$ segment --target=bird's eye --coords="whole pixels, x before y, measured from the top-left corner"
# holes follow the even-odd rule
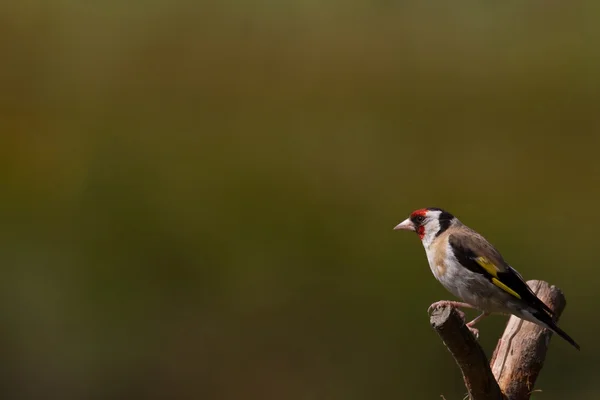
[[[421,223],[425,220],[425,217],[421,215],[420,215],[416,217],[416,222]]]

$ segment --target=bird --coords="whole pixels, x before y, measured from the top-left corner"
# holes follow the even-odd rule
[[[445,306],[481,310],[481,314],[466,324],[476,338],[480,332],[473,326],[492,313],[511,314],[553,331],[580,351],[580,346],[564,331],[557,326],[554,311],[540,300],[525,282],[520,274],[506,262],[498,250],[481,235],[464,224],[452,214],[440,208],[431,207],[419,209],[411,213],[409,217],[394,227],[394,230],[415,231],[423,244],[431,271],[437,280],[452,294],[463,301],[442,300],[432,304],[427,311]]]

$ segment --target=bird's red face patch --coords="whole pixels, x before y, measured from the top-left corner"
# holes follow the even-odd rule
[[[427,212],[427,209],[420,209],[415,211],[410,215],[411,219],[414,217],[421,216],[425,217]]]
[[[410,215],[410,219],[413,223],[414,224],[416,229],[415,229],[418,235],[421,240],[424,238],[425,234],[425,227],[422,223],[425,217],[426,217],[427,209],[420,209],[415,211]]]

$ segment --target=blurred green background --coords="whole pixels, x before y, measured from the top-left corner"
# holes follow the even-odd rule
[[[563,288],[569,301],[560,325],[583,346],[580,353],[555,336],[538,384],[540,399],[599,399],[598,383],[597,296],[600,147],[600,8],[597,2],[521,2],[265,1],[27,1],[0,4],[0,134],[2,304],[0,308],[3,398],[37,399],[55,395],[62,399],[114,398],[251,399],[462,399],[466,391],[453,360],[430,326],[426,310],[431,302],[452,297],[433,279],[417,236],[391,230],[415,208],[444,207],[489,238],[527,279],[544,279]],[[481,341],[490,355],[507,319],[498,316],[481,323]]]

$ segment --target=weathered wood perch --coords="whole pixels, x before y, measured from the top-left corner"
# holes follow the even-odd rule
[[[463,319],[454,308],[447,306],[434,310],[432,313],[430,321],[433,327],[440,336],[447,347],[452,354],[462,372],[465,385],[472,400],[502,400],[502,393],[498,384],[493,375],[488,363],[487,358],[482,348],[466,326]]]
[[[488,364],[487,358],[482,348],[466,326],[462,317],[456,310],[450,307],[442,307],[433,311],[430,318],[431,324],[453,356],[461,370],[470,400],[525,400],[529,399],[544,362],[552,332],[535,324],[511,316],[503,335],[493,354],[491,364]],[[527,282],[537,296],[553,310],[558,318],[566,306],[566,300],[561,290],[542,281],[533,280]]]

